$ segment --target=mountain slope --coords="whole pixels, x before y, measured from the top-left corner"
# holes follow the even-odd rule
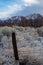
[[[23,26],[27,26],[38,27],[43,26],[43,16],[39,14],[32,14],[28,16],[15,16],[3,21],[0,20],[1,22],[0,21],[0,26],[3,25],[4,26],[5,25],[10,26],[14,25]]]

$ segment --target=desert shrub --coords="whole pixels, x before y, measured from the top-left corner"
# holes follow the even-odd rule
[[[37,30],[38,35],[42,37],[43,37],[43,29],[39,28]]]
[[[27,65],[28,59],[27,55],[26,57],[23,57],[25,58],[21,60],[20,65]]]
[[[10,34],[8,31],[4,30],[2,31],[3,35],[9,36]]]
[[[13,31],[14,30],[10,27],[4,27],[2,30],[2,34],[5,36],[10,37]]]
[[[15,26],[16,30],[20,31],[24,31],[22,30],[25,28],[21,27],[16,26],[16,28]]]
[[[1,42],[0,42],[0,47],[4,48],[3,47],[3,43]]]
[[[1,40],[3,36],[4,35],[0,33],[0,43],[1,41]]]
[[[9,37],[10,37],[10,32],[7,30],[2,30],[3,35]]]
[[[0,38],[0,43],[1,41],[1,36]]]

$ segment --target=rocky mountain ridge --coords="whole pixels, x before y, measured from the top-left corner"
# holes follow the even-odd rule
[[[36,27],[40,27],[43,26],[43,16],[39,14],[32,14],[28,16],[14,16],[8,19],[4,20],[0,20],[0,26],[7,26],[5,25],[9,26],[16,25],[25,27],[26,26]]]

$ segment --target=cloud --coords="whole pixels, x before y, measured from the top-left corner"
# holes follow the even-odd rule
[[[17,13],[18,11],[22,10],[22,7],[20,5],[16,4],[12,5],[8,5],[7,7],[7,11],[0,12],[0,18],[4,18],[9,17],[13,14]]]
[[[39,4],[39,1],[37,0],[23,0],[25,6],[30,6],[34,4]]]
[[[18,15],[18,13],[20,13],[20,15],[22,15],[22,13],[25,15],[25,14],[27,14],[27,12],[25,13],[26,10],[25,10],[28,7],[29,8],[30,7],[31,8],[31,12],[32,12],[32,8],[31,7],[34,5],[34,8],[37,7],[37,10],[38,10],[38,8],[40,8],[43,9],[43,0],[18,0],[17,1],[15,0],[12,2],[12,0],[11,1],[9,0],[9,4],[8,1],[5,2],[5,1],[4,2],[1,2],[2,0],[0,1],[0,20],[1,18],[7,18],[7,17],[11,17],[12,15]],[[22,11],[24,10],[24,12],[20,13]],[[35,11],[36,9],[34,10]],[[36,6],[36,5],[38,5]],[[28,9],[27,10],[28,11]],[[31,7],[30,6],[31,6]],[[30,12],[29,12],[30,13]]]

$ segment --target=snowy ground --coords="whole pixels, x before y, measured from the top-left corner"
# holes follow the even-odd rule
[[[14,30],[16,34],[17,45],[18,47],[19,59],[21,60],[25,60],[23,61],[27,60],[27,65],[29,65],[30,62],[32,64],[30,65],[35,65],[36,64],[37,65],[43,65],[43,37],[41,36],[39,36],[38,32],[37,34],[37,30],[40,30],[38,29],[27,27],[23,27],[13,26],[12,28],[10,27],[0,27],[0,65],[14,65],[15,64],[14,60],[15,61],[13,54],[12,40],[12,38],[11,34]],[[41,30],[42,28],[42,33],[43,31],[43,27],[39,29]],[[42,34],[41,32],[40,34]],[[34,63],[35,63],[35,64],[34,64]]]

